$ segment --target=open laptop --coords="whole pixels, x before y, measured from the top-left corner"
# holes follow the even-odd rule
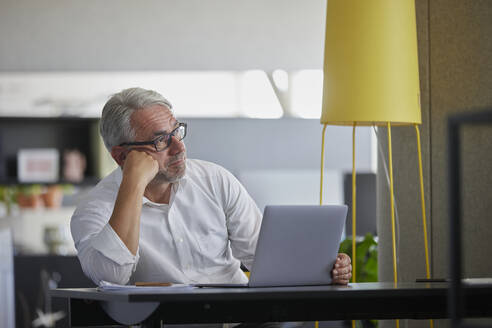
[[[347,205],[307,205],[286,206],[280,205],[278,206],[266,206],[256,249],[255,257],[248,284],[196,284],[197,287],[264,287],[287,286],[323,285],[331,283],[331,271],[335,262],[347,213]]]

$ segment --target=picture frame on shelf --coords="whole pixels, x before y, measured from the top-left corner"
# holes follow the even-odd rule
[[[54,148],[40,148],[38,149],[20,149],[17,154],[18,172],[18,181],[24,183],[32,182],[47,183],[54,183],[58,181],[59,177],[59,151]]]

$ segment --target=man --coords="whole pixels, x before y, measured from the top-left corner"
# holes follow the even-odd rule
[[[255,203],[234,176],[222,167],[209,162],[187,159],[185,146],[183,142],[187,129],[186,124],[178,122],[173,114],[171,104],[157,92],[139,88],[125,89],[111,97],[104,107],[101,120],[100,132],[107,148],[120,167],[107,176],[93,189],[79,206],[72,217],[71,228],[80,261],[84,271],[97,285],[102,281],[125,284],[143,281],[185,283],[246,283],[247,278],[240,268],[241,263],[251,269],[261,221],[261,214]],[[351,277],[350,257],[340,253],[332,272],[333,282],[346,285]]]

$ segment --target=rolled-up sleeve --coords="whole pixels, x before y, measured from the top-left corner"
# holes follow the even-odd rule
[[[81,203],[77,208],[71,220],[71,231],[78,254],[79,261],[85,274],[98,285],[101,280],[119,284],[126,284],[135,270],[139,259],[139,250],[134,256],[129,250],[108,222],[113,211],[115,194],[96,187]]]

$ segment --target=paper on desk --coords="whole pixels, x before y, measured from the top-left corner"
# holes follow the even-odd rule
[[[464,278],[466,279],[462,279],[462,283],[466,284],[467,285],[488,285],[492,284],[492,278]]]
[[[116,284],[105,281],[101,281],[97,290],[102,291],[121,291],[144,292],[156,292],[154,291],[163,292],[174,292],[180,290],[186,290],[196,288],[192,285],[186,284],[173,284],[169,286],[146,286],[124,285]]]

